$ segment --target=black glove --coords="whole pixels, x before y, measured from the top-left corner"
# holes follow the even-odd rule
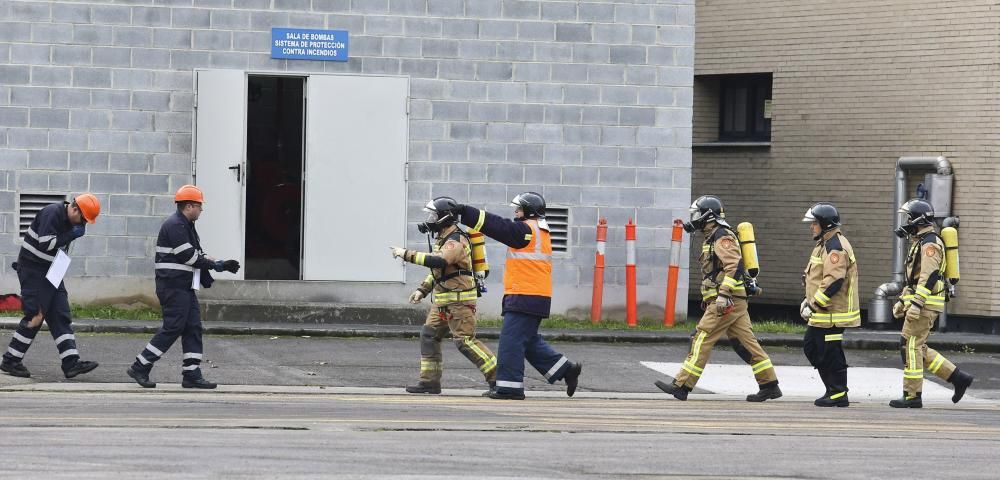
[[[75,239],[83,236],[86,232],[86,227],[81,224],[79,225],[75,225],[72,227],[71,234],[72,238]]]
[[[457,203],[451,208],[450,212],[456,220],[460,220],[465,208],[464,204]]]
[[[239,262],[235,260],[226,260],[223,262],[223,270],[234,274],[238,272],[241,266]]]

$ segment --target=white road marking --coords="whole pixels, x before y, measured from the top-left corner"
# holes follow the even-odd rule
[[[902,370],[893,368],[851,367],[848,371],[849,397],[853,400],[887,401],[891,399],[899,398],[902,394]],[[696,387],[718,394],[729,395],[750,394],[758,389],[749,365],[708,364]],[[818,398],[825,389],[815,369],[811,367],[801,366],[775,366],[780,387],[785,397],[794,398]],[[931,401],[947,400],[951,404],[952,390],[939,385],[928,379],[932,374],[925,372],[923,399]],[[658,372],[671,377],[681,369],[681,363],[649,362],[639,362],[644,366]],[[968,392],[963,399],[972,399]]]

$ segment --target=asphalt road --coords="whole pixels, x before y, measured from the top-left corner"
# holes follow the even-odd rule
[[[417,340],[230,336],[206,336],[203,372],[208,379],[225,384],[248,385],[402,387],[415,381],[419,367],[419,345]],[[660,345],[637,344],[554,343],[555,348],[574,361],[583,361],[585,365],[580,391],[619,392],[659,392],[652,384],[663,376],[638,364],[643,361],[681,362],[686,354],[687,346],[678,344]],[[53,340],[44,331],[36,340],[24,362],[32,373],[34,382],[131,382],[124,372],[150,338],[146,335],[116,334],[78,334],[78,347],[83,358],[99,361],[102,365],[93,372],[73,380],[63,380]],[[949,359],[976,376],[975,396],[985,398],[1000,398],[1000,354],[945,352]],[[445,363],[443,383],[445,388],[478,388],[485,385],[481,375],[457,350],[449,340],[442,345]],[[854,367],[881,367],[902,368],[898,351],[858,351],[848,351],[848,361]],[[152,375],[155,382],[180,383],[181,350],[179,340],[156,365]],[[799,349],[768,347],[767,351],[776,365],[808,365]],[[560,385],[548,385],[540,374],[528,367],[526,384],[529,391],[565,389]],[[711,363],[742,364],[741,360],[724,345],[712,352]],[[11,332],[0,332],[0,348],[9,342]],[[11,378],[0,374],[0,385]],[[488,340],[487,345],[495,350],[496,343]]]
[[[870,404],[843,409],[817,409],[800,402],[779,402],[751,405],[738,400],[672,402],[655,399],[535,398],[521,402],[488,400],[469,396],[414,396],[352,393],[311,393],[137,392],[12,392],[3,394],[2,434],[7,441],[0,475],[4,478],[247,478],[336,477],[359,478],[764,478],[995,478],[995,453],[1000,443],[1000,414],[995,407],[896,411]]]
[[[415,378],[418,361],[417,341],[311,338],[207,337],[205,376],[225,384],[216,392],[180,390],[180,348],[172,349],[153,372],[160,386],[150,391],[128,383],[123,371],[149,338],[129,335],[79,335],[78,342],[84,357],[102,362],[100,369],[72,380],[62,379],[51,338],[38,341],[25,360],[34,377],[27,380],[0,375],[0,436],[6,440],[0,478],[628,478],[995,478],[995,453],[1000,444],[999,360],[986,355],[956,353],[948,356],[977,376],[974,402],[932,404],[922,410],[898,411],[877,402],[857,402],[847,409],[817,409],[805,398],[788,398],[752,405],[737,397],[711,394],[693,395],[687,403],[668,399],[651,385],[662,376],[638,363],[642,361],[681,361],[685,346],[558,344],[557,349],[586,363],[578,395],[567,399],[560,385],[547,385],[532,371],[527,401],[491,401],[480,397],[481,377],[450,344],[445,344],[445,396],[402,395],[401,387]],[[851,351],[848,355],[853,366],[899,367],[897,352]],[[800,351],[768,349],[776,364],[805,365]],[[713,362],[739,364],[733,352],[721,349],[713,354]]]

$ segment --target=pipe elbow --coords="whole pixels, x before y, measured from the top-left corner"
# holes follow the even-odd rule
[[[936,157],[899,157],[896,166],[896,172],[897,178],[904,175],[903,170],[918,168],[922,169],[933,168],[938,174],[945,175],[952,175],[952,166],[949,160],[944,156]]]
[[[952,167],[950,161],[948,161],[946,157],[942,156],[938,156],[935,161],[937,173],[941,175],[952,175]]]
[[[876,297],[885,298],[898,295],[902,291],[900,284],[896,282],[888,282],[880,285],[876,288],[874,293]]]

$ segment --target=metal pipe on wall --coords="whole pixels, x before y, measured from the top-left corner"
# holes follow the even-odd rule
[[[906,240],[897,236],[893,235],[892,266],[892,279],[876,288],[874,296],[870,304],[868,315],[868,323],[877,328],[892,323],[890,297],[899,295],[903,288]],[[938,175],[950,176],[953,172],[950,162],[943,156],[936,157],[900,157],[897,162],[895,171],[894,202],[892,206],[893,224],[893,231],[901,226],[901,217],[897,210],[901,204],[907,200],[906,189],[907,172],[914,170],[935,170]],[[942,314],[940,326],[943,330],[946,316]]]

